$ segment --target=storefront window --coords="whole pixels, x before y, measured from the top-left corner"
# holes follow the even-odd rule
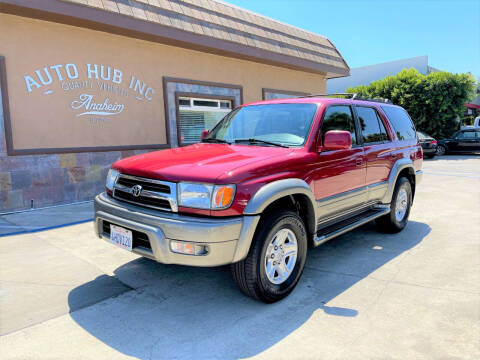
[[[202,130],[210,130],[227,114],[232,110],[232,100],[195,98],[179,97],[179,119],[180,145],[194,144],[200,142]]]

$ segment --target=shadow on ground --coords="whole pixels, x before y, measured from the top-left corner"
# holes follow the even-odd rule
[[[431,230],[428,225],[411,221],[402,233],[393,235],[379,234],[372,223],[310,251],[303,277],[295,290],[287,299],[275,304],[267,305],[253,300],[241,294],[232,281],[228,267],[212,268],[194,268],[159,264],[145,259],[138,259],[125,264],[115,271],[115,277],[135,290],[70,314],[77,324],[101,341],[124,354],[142,359],[155,358],[190,358],[194,359],[213,358],[243,358],[259,354],[285,338],[305,323],[315,312],[322,311],[330,316],[355,317],[362,310],[329,306],[329,302],[378,269],[420,243]],[[76,304],[76,298],[83,298],[92,286],[91,282],[99,282],[104,275],[71,291],[69,295],[69,304]],[[381,271],[381,276],[388,278],[395,273],[397,264]]]

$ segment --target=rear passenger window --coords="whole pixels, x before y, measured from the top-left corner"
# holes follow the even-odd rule
[[[474,131],[471,131],[467,132],[461,132],[458,137],[460,139],[471,139],[475,138],[475,133]]]
[[[340,130],[349,131],[351,135],[352,139],[352,145],[358,144],[356,137],[355,129],[355,125],[352,113],[350,106],[337,105],[339,106],[330,106],[326,111],[323,119],[322,126],[322,137],[327,132],[331,130]]]
[[[366,107],[356,107],[361,129],[364,144],[365,143],[375,143],[388,141],[389,139],[383,123],[375,109]]]
[[[416,139],[416,135],[414,126],[410,118],[407,113],[403,108],[394,106],[382,106],[383,111],[385,112],[395,131],[399,140],[403,140]]]

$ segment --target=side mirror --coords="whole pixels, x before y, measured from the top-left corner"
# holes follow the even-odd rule
[[[319,147],[319,151],[343,150],[351,149],[352,145],[352,140],[350,132],[346,131],[337,130],[328,131],[324,136],[323,146]]]
[[[205,139],[208,135],[209,134],[209,130],[206,130],[206,129],[202,131],[201,136],[201,140]]]

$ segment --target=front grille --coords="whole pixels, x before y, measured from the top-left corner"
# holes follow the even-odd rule
[[[115,196],[116,198],[136,203],[140,205],[145,205],[152,206],[160,208],[171,211],[171,207],[169,201],[161,199],[150,198],[143,196],[136,197],[131,194],[115,188]]]
[[[126,228],[127,229],[131,231],[132,231],[132,249],[134,249],[138,247],[141,247],[147,249],[152,250],[147,234],[132,229]],[[107,222],[108,221],[103,220],[103,232],[104,236],[109,237],[110,237],[110,227],[111,223]]]
[[[134,186],[135,185],[141,185],[143,189],[167,194],[170,194],[171,192],[170,186],[164,184],[148,182],[149,181],[144,181],[139,179],[135,179],[128,177],[129,178],[126,177],[120,176],[116,183],[130,188]]]
[[[177,189],[175,183],[166,182],[158,180],[150,179],[128,175],[120,174],[114,186],[113,193],[113,197],[119,200],[142,206],[167,211],[176,212],[178,211],[177,202]]]

